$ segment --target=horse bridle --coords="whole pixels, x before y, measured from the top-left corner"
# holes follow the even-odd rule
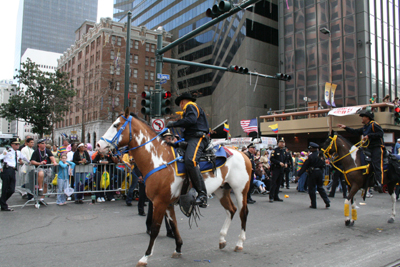
[[[147,144],[153,141],[159,136],[161,135],[169,129],[165,128],[155,136],[155,137],[148,141],[138,146],[128,149],[127,148],[124,152],[119,151],[118,145],[119,143],[119,139],[122,133],[125,129],[128,123],[129,123],[129,141],[128,145],[132,140],[133,138],[131,125],[132,121],[132,116],[130,115],[127,119],[125,116],[121,115],[122,118],[126,120],[124,124],[121,127],[113,138],[112,140],[111,140],[101,137],[101,139],[112,146],[117,150],[117,154],[119,155],[146,145]]]

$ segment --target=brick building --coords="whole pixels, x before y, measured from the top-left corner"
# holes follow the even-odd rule
[[[68,135],[75,134],[80,141],[94,144],[102,136],[124,107],[125,70],[126,38],[126,23],[115,22],[108,18],[102,18],[98,24],[86,20],[75,33],[76,37],[75,44],[65,52],[58,61],[58,69],[69,73],[77,94],[71,101],[70,111],[65,114],[64,121],[58,122],[55,128],[55,142],[60,144],[63,132]],[[140,113],[141,93],[145,90],[152,90],[155,86],[155,69],[156,61],[155,54],[158,31],[149,30],[145,27],[137,27],[131,26],[130,59],[129,105],[131,110],[136,113]],[[171,34],[163,31],[163,47],[171,41]],[[163,73],[170,74],[170,65],[166,63],[163,67]],[[162,86],[166,90],[170,90],[170,80]],[[165,56],[170,57],[170,53],[166,52]]]

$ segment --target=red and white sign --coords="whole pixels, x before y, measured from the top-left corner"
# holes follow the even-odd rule
[[[152,124],[151,124],[153,129],[157,132],[158,132],[162,131],[165,127],[165,120],[163,119],[152,119]]]
[[[357,106],[355,107],[346,107],[331,109],[333,110],[329,111],[328,115],[335,116],[344,116],[356,114],[358,111],[362,109],[362,107]]]

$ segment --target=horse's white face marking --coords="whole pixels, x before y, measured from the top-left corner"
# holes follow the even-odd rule
[[[110,127],[102,137],[105,139],[110,140],[112,140],[116,135],[118,132],[116,127],[114,126],[117,125],[120,123],[120,118],[117,118],[117,119]],[[99,152],[103,152],[101,153],[107,152],[109,145],[108,143],[103,140],[99,140],[97,143],[97,147]],[[120,138],[118,141],[122,140],[121,139],[121,136]]]
[[[354,164],[356,164],[357,154],[358,149],[357,147],[353,145],[350,149],[350,150],[348,151],[352,153],[350,154],[354,162]]]

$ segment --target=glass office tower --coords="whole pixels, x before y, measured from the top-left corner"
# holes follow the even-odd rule
[[[304,97],[324,104],[324,91],[325,83],[331,81],[337,85],[335,96],[335,102],[337,106],[348,106],[368,103],[372,94],[377,92],[379,101],[389,93],[392,99],[400,94],[398,83],[400,67],[399,54],[399,0],[371,0],[367,1],[347,0],[280,0],[279,27],[281,71],[291,74],[293,78],[290,83],[281,84],[280,96],[281,98],[280,109],[285,109],[303,107],[307,105]]]
[[[18,17],[17,41],[21,48],[16,51],[19,55],[15,58],[20,58],[28,48],[58,53],[62,53],[74,43],[75,39],[75,32],[82,23],[86,20],[96,21],[97,17],[98,0],[21,0],[19,8]]]

